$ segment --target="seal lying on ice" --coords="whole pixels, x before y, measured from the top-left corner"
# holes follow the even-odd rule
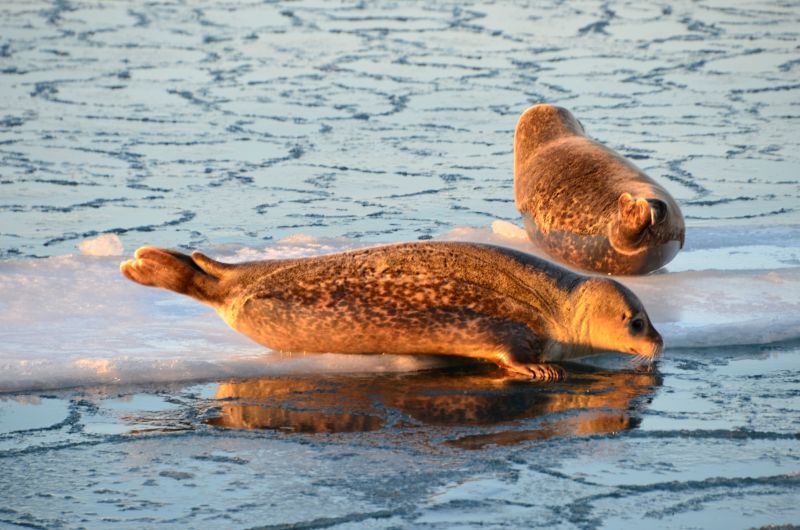
[[[420,242],[384,246],[307,258],[224,264],[195,251],[192,256],[154,247],[141,247],[132,259],[119,265],[124,276],[138,283],[172,290],[211,305],[230,326],[261,344],[280,351],[305,352],[424,354],[451,354],[490,360],[512,372],[540,380],[556,380],[565,376],[562,368],[549,362],[585,355],[597,350],[612,350],[653,358],[661,351],[662,340],[635,294],[611,279],[586,277],[524,253],[489,245],[451,242]]]

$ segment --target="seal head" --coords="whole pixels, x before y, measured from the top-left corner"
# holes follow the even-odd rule
[[[577,352],[584,344],[590,351],[618,351],[634,355],[650,361],[656,358],[663,348],[663,339],[655,329],[640,300],[626,287],[613,280],[604,278],[592,278],[580,285],[571,295],[573,307],[573,319],[570,328],[574,334],[570,342],[576,345]]]

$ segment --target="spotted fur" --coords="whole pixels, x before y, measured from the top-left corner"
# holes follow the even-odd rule
[[[587,278],[527,254],[488,245],[448,242],[422,242],[393,245],[302,259],[260,261],[233,265],[222,264],[196,252],[191,256],[146,246],[136,252],[136,259],[122,263],[121,272],[134,281],[187,294],[214,307],[230,326],[271,349],[294,352],[441,354],[469,356],[493,361],[511,371],[547,381],[563,377],[562,369],[545,361],[584,354],[596,346],[652,356],[659,352],[661,340],[633,293],[612,280]],[[623,329],[618,336],[597,339],[599,326],[590,333],[582,320],[600,320],[591,294],[596,291],[610,301],[602,310],[614,329],[624,326],[620,319],[642,314],[647,323],[647,336],[625,339]]]
[[[643,274],[658,269],[670,261],[683,246],[685,230],[683,217],[677,204],[668,192],[629,161],[609,148],[587,137],[580,123],[566,109],[544,104],[531,107],[522,114],[516,126],[514,175],[516,206],[522,214],[529,237],[552,256],[572,266],[592,271],[613,274]]]

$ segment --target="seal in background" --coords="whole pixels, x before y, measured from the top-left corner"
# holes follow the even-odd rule
[[[520,117],[516,127],[514,145],[514,182],[516,206],[521,213],[529,238],[553,257],[569,265],[586,270],[610,274],[644,274],[662,267],[672,259],[683,246],[685,233],[684,221],[678,205],[667,191],[633,164],[611,149],[587,137],[582,126],[569,111],[553,105],[541,104],[529,108]]]

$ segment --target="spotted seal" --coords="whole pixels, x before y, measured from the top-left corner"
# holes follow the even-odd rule
[[[553,105],[541,104],[528,108],[517,121],[514,142],[514,184],[516,205],[521,214],[530,239],[552,256],[571,266],[592,271],[611,274],[644,274],[662,267],[672,259],[683,246],[685,233],[684,221],[678,205],[667,191],[633,164],[611,149],[589,138],[578,120],[567,110]]]
[[[225,265],[195,251],[191,256],[150,246],[137,249],[134,259],[120,264],[122,274],[137,283],[173,290],[212,306],[231,327],[261,344],[280,351],[307,352],[426,354],[459,355],[493,361],[510,372],[545,381],[563,378],[564,370],[551,362],[589,354],[596,350],[624,352],[652,359],[659,353],[663,342],[638,298],[629,290],[612,279],[585,277],[536,257],[510,249],[481,244],[450,242],[417,242],[377,247],[300,259],[269,260]]]

